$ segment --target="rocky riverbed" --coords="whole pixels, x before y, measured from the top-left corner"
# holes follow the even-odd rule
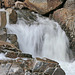
[[[75,59],[75,1],[73,0],[50,0],[52,1],[48,0],[22,0],[24,1],[18,0],[0,0],[0,9],[1,7],[0,16],[0,57],[1,55],[0,60],[0,75],[65,75],[65,73],[60,66],[59,63],[53,60],[52,60],[45,58],[32,58],[34,57],[30,54],[29,54],[21,53],[23,52],[19,49],[19,45],[17,41],[17,36],[14,34],[7,34],[6,23],[7,25],[7,18],[6,16],[8,11],[9,19],[9,23],[12,24],[16,24],[17,22],[18,17],[20,17],[22,15],[18,13],[18,11],[19,11],[24,14],[24,12],[27,14],[23,15],[22,16],[28,21],[29,25],[31,25],[31,22],[32,24],[35,19],[36,21],[36,16],[35,16],[31,14],[29,13],[33,11],[38,13],[46,17],[50,17],[49,18],[54,20],[58,22],[63,30],[65,31],[69,39],[70,44],[70,48],[73,54],[73,58]],[[19,16],[17,15],[19,14]],[[33,16],[33,18],[31,17]],[[27,11],[24,11],[25,10]]]

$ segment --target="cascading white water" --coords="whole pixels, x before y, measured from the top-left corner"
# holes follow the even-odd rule
[[[37,21],[39,24],[40,25],[35,25],[38,23],[34,23],[34,24],[30,26],[26,25],[26,23],[24,21],[20,20],[18,20],[17,24],[13,25],[7,25],[8,30],[8,34],[9,33],[13,34],[12,33],[17,35],[20,49],[23,51],[23,52],[32,54],[34,56],[38,56],[47,57],[51,59],[53,59],[66,60],[67,56],[67,52],[69,44],[68,39],[65,33],[60,27],[61,26],[57,25],[59,24],[53,21],[51,21],[48,19],[39,17],[38,15],[37,17]]]
[[[67,37],[64,31],[60,28],[59,24],[53,21],[54,20],[49,20],[48,18],[40,17],[38,16],[40,15],[37,15],[37,19],[35,23],[35,20],[34,22],[31,26],[27,25],[23,19],[22,18],[20,19],[19,17],[17,24],[7,24],[7,26],[6,26],[8,34],[10,33],[11,34],[16,34],[18,38],[19,48],[20,46],[20,48],[23,52],[32,54],[35,58],[37,56],[46,57],[52,59],[57,60],[65,71],[66,73],[66,75],[70,75],[74,75],[75,73],[75,72],[70,72],[72,73],[70,74],[69,73],[69,71],[72,66],[70,63],[66,62],[68,59],[68,54],[67,54],[69,50],[69,42]],[[72,68],[73,70],[74,71],[75,69]],[[65,66],[68,65],[70,66]],[[73,64],[74,66],[74,63]]]

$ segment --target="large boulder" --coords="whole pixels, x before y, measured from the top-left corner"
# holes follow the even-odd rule
[[[7,22],[6,17],[6,12],[4,11],[0,11],[0,29],[4,28],[5,27]]]
[[[53,16],[54,20],[58,22],[65,31],[67,35],[69,38],[70,43],[70,47],[74,54],[75,56],[75,9],[64,8],[60,8],[62,9],[56,10],[53,14]]]
[[[64,6],[66,8],[70,8],[68,9],[72,8],[70,9],[75,9],[75,0],[67,0]]]
[[[15,24],[17,21],[17,15],[16,11],[11,8],[8,8],[7,10],[9,14],[9,23],[11,24]]]
[[[24,2],[25,6],[31,10],[35,10],[33,11],[40,13],[41,14],[45,14],[55,9],[65,1],[63,0],[25,0]]]

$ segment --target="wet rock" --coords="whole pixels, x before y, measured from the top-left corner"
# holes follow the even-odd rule
[[[32,58],[32,55],[23,53],[21,53],[17,55],[19,56],[17,57],[24,58]]]
[[[0,41],[0,52],[1,52],[5,53],[10,51],[15,52],[21,52],[19,49],[12,44],[8,43],[9,42]]]
[[[12,65],[9,71],[8,75],[24,75],[24,71],[23,68],[20,67],[20,66],[16,64],[12,64]]]
[[[0,29],[5,27],[6,25],[7,20],[6,19],[6,12],[4,11],[0,11]]]
[[[5,55],[6,57],[13,58],[18,58],[16,57],[23,58],[32,58],[32,55],[23,53],[18,52],[14,52],[10,51],[11,52],[7,52]]]
[[[59,68],[55,67],[57,68],[54,67],[53,68],[49,68],[43,73],[46,75],[50,75],[48,74],[53,75],[65,75],[65,73],[62,69],[58,67]]]
[[[27,25],[30,25],[34,23],[35,20],[36,22],[37,16],[30,11],[29,10],[25,10],[21,9],[23,10],[18,10],[16,11],[19,18],[23,20],[24,20]]]
[[[62,29],[64,29],[66,33],[69,38],[70,43],[70,47],[73,52],[75,52],[75,9],[63,8],[61,9],[60,9],[54,12],[53,17],[55,21],[56,21],[61,25]]]
[[[34,59],[33,58],[31,59],[25,59],[27,60],[22,59],[8,60],[0,60],[0,68],[1,68],[0,71],[1,69],[0,73],[3,74],[4,73],[8,75],[65,75],[64,71],[61,69],[58,63],[52,60],[46,59],[48,58],[42,59],[38,58]],[[7,69],[6,71],[6,64],[8,68]],[[1,71],[4,70],[5,67],[5,72]],[[1,66],[1,64],[2,65],[2,69]]]
[[[7,40],[7,32],[5,30],[7,29],[0,29],[0,40],[5,41]]]
[[[0,74],[3,75],[25,75],[25,65],[28,65],[24,62],[27,60],[16,59],[18,60],[6,60],[0,61],[1,65],[0,63]],[[5,72],[2,71],[3,69],[4,71]],[[2,69],[1,67],[2,65]],[[24,63],[25,63],[25,64],[24,65]]]
[[[51,68],[58,67],[60,65],[56,62],[48,59],[43,59],[37,58],[33,61],[35,61],[34,65],[33,72],[45,72],[47,68]]]
[[[15,4],[15,0],[4,0],[4,4],[7,9],[7,7],[11,7]]]
[[[25,0],[24,2],[25,6],[31,10],[35,10],[33,11],[40,13],[41,14],[45,14],[55,9],[65,1],[63,0]]]
[[[55,75],[53,74],[55,70],[55,68],[53,67],[51,68],[47,68],[49,69],[45,70],[44,74],[46,75],[50,74],[51,75]]]
[[[11,8],[8,8],[7,10],[9,14],[9,23],[11,24],[15,24],[17,21],[17,15],[16,11]]]
[[[52,75],[65,75],[65,73],[61,68],[57,68],[54,72],[54,74]]]
[[[18,49],[19,47],[17,40],[17,36],[14,34],[7,34],[7,42],[14,44]]]
[[[11,52],[7,52],[5,56],[11,58],[17,58],[18,53],[10,51]]]

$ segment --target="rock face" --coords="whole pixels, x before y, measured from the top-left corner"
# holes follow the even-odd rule
[[[31,10],[33,10],[41,14],[45,14],[51,11],[52,10],[53,10],[63,3],[64,0],[25,0],[24,2],[25,6]]]
[[[65,73],[61,68],[58,62],[45,58],[44,59],[38,58],[32,58],[32,55],[24,53],[23,53],[17,48],[12,44],[2,41],[0,41],[0,54],[4,54],[2,55],[5,59],[4,61],[0,56],[0,74],[3,75],[40,75],[38,74],[43,75],[65,75]]]
[[[62,8],[58,10],[56,10],[53,14],[53,19],[58,22],[65,31],[67,35],[69,38],[70,43],[70,47],[73,52],[73,53],[75,57],[75,1],[74,0],[70,1],[72,0],[67,0],[67,2],[65,4],[64,8]]]
[[[9,13],[9,23],[11,24],[15,24],[17,21],[17,15],[16,11],[11,8],[8,8],[7,10]]]
[[[11,7],[15,4],[15,0],[4,0],[4,4],[7,9],[7,7]]]
[[[0,11],[0,28],[4,28],[6,25],[7,20],[6,19],[6,12],[4,11]]]
[[[31,58],[33,59],[29,59],[23,60],[23,59],[9,60],[4,60],[6,61],[0,60],[1,65],[0,63],[0,74],[3,75],[65,75],[65,72],[60,68],[58,63],[54,61],[47,59],[43,60],[45,59],[36,58],[36,59]],[[2,71],[3,70],[5,71]]]

